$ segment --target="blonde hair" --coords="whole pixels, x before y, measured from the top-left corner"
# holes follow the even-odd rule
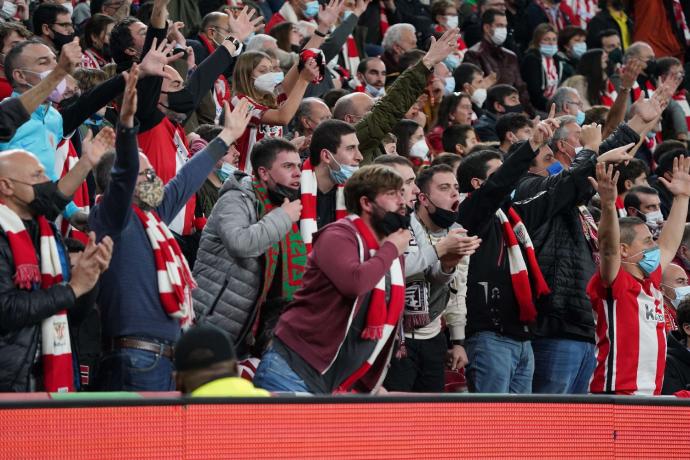
[[[249,51],[240,55],[236,62],[233,74],[233,94],[243,94],[249,97],[258,103],[273,108],[277,108],[276,100],[274,95],[257,89],[254,84],[253,71],[260,63],[264,59],[268,60],[272,64],[272,58],[267,54],[260,51]]]

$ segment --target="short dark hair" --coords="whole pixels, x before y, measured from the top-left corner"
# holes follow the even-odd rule
[[[278,154],[284,151],[293,152],[297,151],[293,144],[281,138],[265,138],[255,144],[250,154],[250,161],[252,168],[255,172],[261,167],[270,169],[275,161]]]
[[[597,37],[598,42],[596,44],[597,48],[602,46],[603,39],[610,36],[620,36],[619,32],[615,29],[611,28],[607,29],[605,29],[600,32]]]
[[[618,194],[621,194],[625,192],[625,181],[628,180],[633,181],[643,173],[647,176],[649,176],[650,172],[645,162],[636,158],[634,158],[626,163],[621,163],[615,166],[615,171],[619,171],[619,177],[617,185]]]
[[[489,24],[489,25],[493,24],[494,21],[496,16],[501,16],[505,17],[506,15],[507,14],[496,9],[487,9],[481,16],[481,25]]]
[[[631,244],[634,240],[636,236],[635,228],[641,225],[646,225],[644,221],[637,217],[623,217],[619,219],[620,239],[620,243]]]
[[[320,157],[322,149],[326,149],[334,154],[340,145],[343,136],[346,135],[356,133],[355,128],[348,123],[341,120],[332,119],[324,121],[317,126],[312,134],[311,142],[309,147],[310,153],[310,160],[312,167],[316,167],[320,162]]]
[[[610,111],[609,107],[602,105],[596,105],[591,107],[585,111],[585,117],[583,125],[594,123],[601,124],[602,126],[606,124],[606,119]]]
[[[655,174],[660,177],[668,172],[672,172],[674,159],[683,155],[687,156],[687,150],[684,148],[677,148],[679,149],[674,149],[663,154],[659,157]]]
[[[670,71],[671,67],[676,66],[683,66],[680,60],[674,57],[670,56],[666,56],[656,60],[657,66],[656,74],[659,76],[663,76]]]
[[[431,161],[431,166],[441,165],[445,165],[449,166],[453,168],[462,161],[462,157],[454,153],[444,153],[437,156]]]
[[[13,71],[18,68],[18,61],[27,46],[34,45],[40,45],[47,46],[43,41],[37,38],[29,38],[28,40],[20,42],[13,46],[9,53],[5,56],[4,65],[5,76],[11,86],[15,88],[15,83],[13,75]]]
[[[418,174],[416,179],[416,183],[421,192],[428,193],[430,183],[435,175],[439,173],[448,173],[453,174],[453,169],[451,166],[444,164],[437,164],[421,170]]]
[[[531,121],[523,114],[519,113],[509,113],[498,117],[495,128],[500,142],[504,142],[508,131],[513,133],[525,127],[532,127]]]
[[[442,135],[442,143],[443,147],[446,152],[455,153],[457,143],[467,147],[466,141],[469,133],[475,131],[470,125],[452,125],[445,129]]]
[[[0,22],[0,48],[3,48],[5,40],[15,31],[21,38],[27,39],[34,35],[23,25],[19,23],[15,22]]]
[[[396,149],[398,154],[405,157],[409,157],[410,145],[410,139],[419,128],[420,126],[417,122],[407,119],[402,119],[394,126],[392,131],[397,137]]]
[[[586,38],[587,32],[583,29],[579,27],[571,25],[568,25],[561,30],[558,34],[558,46],[559,50],[563,51],[568,43],[575,37],[581,36]]]
[[[658,191],[652,187],[646,186],[636,186],[631,188],[626,196],[624,201],[624,205],[626,209],[630,207],[634,208],[639,210],[641,205],[641,201],[638,195],[642,194],[649,195],[658,195]]]
[[[402,156],[396,155],[380,155],[374,159],[373,163],[376,164],[391,166],[399,165],[400,166],[406,166],[414,169],[414,166],[411,161],[407,158]]]
[[[110,49],[113,60],[117,63],[123,63],[131,60],[131,57],[124,52],[127,49],[134,46],[134,39],[130,27],[132,25],[139,21],[137,18],[130,16],[124,18],[115,24],[112,30],[110,38]]]
[[[454,70],[453,75],[455,82],[455,88],[458,90],[463,90],[463,85],[466,83],[471,84],[475,74],[483,75],[483,70],[476,65],[471,63],[462,63]]]
[[[685,323],[686,324],[690,323],[690,298],[686,297],[680,304],[676,311],[677,321],[679,333],[682,337],[687,338],[688,336],[685,332],[683,327]]]
[[[378,57],[369,57],[362,59],[359,63],[356,71],[363,74],[366,73],[368,66],[369,63],[374,61],[376,60],[380,61],[382,60]]]
[[[328,91],[324,94],[322,98],[331,111],[332,112],[338,100],[344,96],[351,93],[343,88],[337,89],[335,88]]]
[[[497,113],[494,107],[494,103],[496,102],[504,106],[504,99],[510,95],[518,93],[517,89],[511,85],[505,84],[497,84],[488,89],[487,94],[486,102],[484,106],[488,110],[493,113]]]
[[[379,193],[402,188],[403,184],[402,176],[392,168],[388,166],[375,164],[364,166],[358,169],[345,184],[344,193],[345,204],[348,212],[360,215],[362,211],[360,202],[360,198],[364,196],[373,201]]]
[[[481,150],[483,151],[474,152],[463,158],[459,167],[457,176],[459,185],[460,192],[465,193],[469,193],[473,191],[471,180],[477,178],[484,180],[487,178],[487,173],[489,168],[488,163],[491,160],[502,160],[501,154],[492,150]]]
[[[87,20],[84,27],[83,42],[82,47],[86,49],[90,48],[94,46],[92,35],[98,36],[107,29],[107,27],[115,22],[115,20],[109,16],[100,13],[92,16]]]
[[[468,99],[471,103],[471,98],[469,94],[462,92],[456,92],[443,96],[438,109],[437,125],[445,128],[451,124],[450,116],[455,113],[457,107],[463,99]]]
[[[116,155],[115,151],[109,151],[103,155],[94,170],[94,177],[97,191],[101,194],[105,193],[109,186],[111,179],[111,172],[116,159]]]
[[[51,25],[55,24],[58,15],[63,14],[71,14],[65,6],[47,3],[41,3],[34,11],[32,17],[32,25],[34,34],[39,36],[42,35],[42,25]]]
[[[654,149],[653,156],[654,161],[658,163],[662,155],[673,150],[680,149],[685,149],[687,145],[683,142],[675,139],[670,139],[662,142]]]

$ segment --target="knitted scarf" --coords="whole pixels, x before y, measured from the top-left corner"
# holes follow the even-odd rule
[[[599,255],[598,234],[598,228],[593,217],[586,206],[582,205],[578,207],[579,216],[584,236],[589,246],[594,261],[596,265],[599,265],[600,259]]]
[[[300,232],[306,246],[307,253],[311,252],[312,247],[313,235],[318,229],[316,220],[317,216],[317,197],[318,191],[316,175],[312,167],[309,158],[303,163],[300,181],[302,212],[300,219]],[[344,199],[344,185],[337,185],[336,196],[336,220],[347,216]]]
[[[507,217],[501,208],[495,213],[501,224],[508,249],[508,257],[513,289],[519,308],[520,322],[529,323],[536,320],[537,312],[533,300],[533,288],[537,298],[550,293],[550,289],[544,279],[536,257],[532,243],[526,228],[514,208],[509,208]],[[524,248],[527,259],[525,263],[519,244]]]
[[[368,307],[365,327],[361,334],[361,338],[365,340],[377,340],[376,345],[372,353],[359,369],[343,381],[335,392],[342,392],[349,391],[352,386],[367,373],[374,363],[388,341],[394,333],[403,310],[405,294],[405,287],[404,276],[400,258],[395,258],[387,274],[380,279],[368,297]],[[364,262],[363,250],[365,244],[368,249],[370,256],[374,256],[379,248],[379,244],[368,226],[359,216],[351,215],[346,218],[351,219],[357,231],[356,235],[359,247],[360,263]],[[359,296],[355,303],[360,309],[365,307],[367,296]],[[390,291],[386,290],[386,277],[390,277]],[[387,293],[389,298],[388,304],[386,305]]]
[[[616,211],[619,218],[628,216],[627,215],[627,211],[625,209],[623,201],[620,196],[617,196],[615,202]]]
[[[297,224],[293,223],[289,232],[277,243],[272,244],[265,253],[263,284],[256,304],[258,309],[252,331],[255,335],[260,322],[261,307],[267,299],[268,294],[270,290],[280,261],[281,297],[287,301],[291,301],[295,293],[301,286],[307,259],[307,254],[304,243]],[[254,178],[252,184],[256,196],[258,200],[258,219],[262,219],[267,214],[275,208],[269,198],[267,189],[258,179]]]
[[[22,221],[17,214],[5,205],[0,203],[0,226],[5,233],[11,250],[16,272],[13,280],[18,289],[31,290],[36,288],[47,289],[63,281],[61,261],[56,238],[52,227],[42,215],[37,218],[40,235],[40,270],[34,245]],[[41,326],[43,375],[45,392],[66,392],[75,390],[71,345],[66,310],[61,310],[52,316],[43,320]]]
[[[680,0],[672,0],[674,18],[676,22],[677,26],[682,32],[685,43],[685,45],[690,44],[690,30],[688,27],[686,19],[683,11],[683,7]]]
[[[190,327],[194,320],[194,313],[191,294],[196,285],[186,260],[176,240],[166,225],[160,219],[155,211],[144,211],[137,206],[132,205],[133,209],[143,226],[153,250],[157,273],[159,296],[163,309],[170,317],[178,319],[182,328],[186,329]]]
[[[71,169],[75,167],[79,160],[78,155],[74,146],[70,139],[63,139],[58,145],[58,151],[66,149],[66,157],[64,161],[61,177],[64,177]],[[70,237],[78,240],[86,245],[88,242],[88,235],[72,227],[67,220],[59,216],[55,223],[60,222],[59,227],[63,237]],[[88,213],[90,208],[89,204],[90,200],[88,186],[85,180],[73,195],[73,201],[80,210]]]

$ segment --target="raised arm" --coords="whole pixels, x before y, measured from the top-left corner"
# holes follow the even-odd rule
[[[621,74],[621,84],[618,91],[617,97],[609,111],[606,120],[603,135],[605,138],[612,133],[620,123],[624,121],[627,105],[628,97],[632,87],[642,69],[643,64],[641,60],[635,58],[626,63]]]
[[[687,216],[690,193],[690,157],[682,156],[674,159],[673,168],[673,176],[670,182],[661,177],[659,179],[667,189],[673,193],[674,197],[670,212],[659,237],[658,242],[661,254],[661,267],[663,271],[675,256],[681,241]]]
[[[598,229],[598,236],[600,259],[600,273],[602,280],[606,286],[610,286],[615,279],[620,269],[621,262],[620,247],[620,232],[615,202],[617,195],[617,182],[620,172],[614,172],[613,165],[607,166],[602,162],[596,164],[596,180],[590,178],[593,187],[597,188],[601,199],[601,216]]]
[[[58,182],[58,190],[66,197],[72,196],[85,180],[88,174],[100,161],[103,155],[115,147],[115,134],[112,128],[105,126],[94,138],[90,130],[82,141],[82,155],[76,165],[65,174]]]
[[[295,84],[286,101],[277,109],[270,109],[264,112],[261,121],[265,124],[282,126],[287,125],[294,116],[303,98],[308,85],[319,73],[318,67],[314,59],[310,59],[306,64],[303,70],[299,74],[299,78]]]

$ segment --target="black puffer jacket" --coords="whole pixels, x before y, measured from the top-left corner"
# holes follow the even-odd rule
[[[555,176],[544,177],[531,174],[522,179],[516,190],[514,205],[524,222],[532,239],[540,267],[552,293],[538,300],[539,317],[535,333],[540,336],[571,339],[591,342],[595,339],[593,314],[591,302],[586,293],[586,287],[596,269],[589,245],[583,233],[577,206],[588,203],[594,192],[586,177],[595,175],[596,154],[588,150],[581,150],[570,169]],[[639,136],[626,125],[622,125],[599,146],[602,153],[619,146],[639,141]]]
[[[17,289],[13,281],[15,270],[14,262],[7,238],[0,230],[0,392],[29,392],[29,377],[41,335],[41,322],[61,310],[70,309],[75,306],[75,295],[68,285],[55,285],[48,289],[29,291]],[[29,224],[29,233],[35,236],[39,233],[36,229],[32,232]]]

